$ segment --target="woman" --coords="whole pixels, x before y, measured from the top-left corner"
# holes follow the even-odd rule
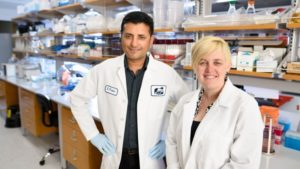
[[[199,89],[182,97],[172,112],[168,130],[166,142],[167,150],[167,161],[168,169],[258,169],[260,163],[264,125],[261,118],[258,105],[254,98],[236,87],[232,83],[226,76],[231,67],[230,58],[230,50],[227,43],[223,39],[216,37],[208,36],[203,38],[195,44],[192,50],[192,66],[200,85]]]

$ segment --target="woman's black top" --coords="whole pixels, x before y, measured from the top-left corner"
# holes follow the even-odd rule
[[[200,123],[200,121],[193,121],[191,129],[191,133],[190,144],[191,145],[196,131]]]

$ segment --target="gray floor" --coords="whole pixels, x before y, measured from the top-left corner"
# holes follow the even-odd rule
[[[25,137],[22,133],[21,128],[4,128],[5,123],[5,119],[0,115],[0,169],[60,169],[60,153],[55,153],[47,158],[44,166],[40,166],[39,162],[43,156],[47,153],[49,147],[54,145],[58,145],[58,134],[52,134],[47,136],[41,137],[35,137],[28,134]]]

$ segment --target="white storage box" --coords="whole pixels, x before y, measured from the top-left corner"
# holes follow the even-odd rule
[[[11,64],[7,63],[8,64],[3,64],[4,74],[6,76],[16,76],[16,65],[15,64]]]
[[[256,64],[257,68],[256,66],[256,72],[275,72],[276,69],[278,64],[278,61],[274,60],[272,61],[257,61]]]

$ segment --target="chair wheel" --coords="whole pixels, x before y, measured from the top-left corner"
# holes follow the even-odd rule
[[[54,148],[51,148],[47,151],[51,154],[54,152]]]
[[[39,163],[40,165],[44,165],[45,164],[45,160],[41,160]]]

